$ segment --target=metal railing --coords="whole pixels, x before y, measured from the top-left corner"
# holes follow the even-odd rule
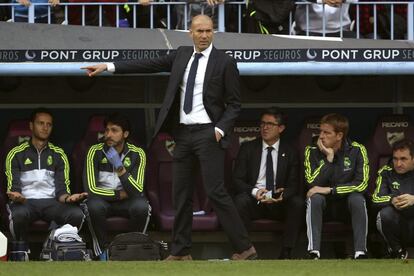
[[[377,10],[380,5],[387,7],[389,11],[390,39],[394,40],[395,7],[395,5],[401,5],[406,7],[406,30],[407,28],[406,37],[409,41],[414,39],[413,27],[414,29],[414,3],[412,0],[408,1],[377,1],[375,2],[361,1],[354,3],[347,3],[355,8],[355,17],[353,23],[355,27],[356,38],[361,38],[362,36],[360,30],[361,24],[361,15],[360,17],[361,5],[370,6],[369,11],[373,12],[370,20],[372,20],[373,28],[372,39],[378,39],[378,28],[379,16]],[[305,1],[303,2],[296,2],[296,5],[306,5],[306,25],[309,26],[309,9],[310,3]],[[326,31],[326,26],[325,5],[323,5],[323,25],[322,36],[326,36],[328,34]],[[342,23],[343,17],[340,17],[340,37],[343,37],[343,25]],[[309,29],[308,27],[305,34],[309,35]],[[295,30],[289,29],[289,33],[291,34]],[[343,6],[339,7],[341,14]]]
[[[97,14],[96,26],[103,26],[106,17],[111,14],[113,18],[111,25],[118,28],[121,27],[121,13],[125,13],[124,9],[127,5],[133,19],[129,23],[132,28],[140,27],[137,23],[138,14],[137,9],[142,4],[127,2],[71,2],[69,3],[60,3],[60,8],[63,12],[63,24],[73,24],[73,18],[79,20],[78,25],[86,26],[91,10]],[[360,14],[362,5],[369,5],[372,16],[373,31],[372,38],[378,40],[378,17],[377,8],[381,5],[389,7],[390,40],[394,40],[395,5],[405,5],[407,11],[405,20],[407,25],[405,38],[409,40],[414,40],[414,2],[400,1],[380,1],[374,2],[360,1],[356,3],[348,3],[355,9],[354,29],[356,34],[356,38],[362,38],[363,36],[360,31],[361,23],[361,18]],[[163,27],[170,29],[177,29],[172,23],[173,9],[182,9],[182,20],[184,24],[182,28],[187,30],[190,16],[191,5],[200,4],[200,2],[190,1],[152,2],[147,7],[149,10],[149,28],[156,28],[155,15],[157,10],[163,9],[165,16],[162,20]],[[226,31],[226,7],[237,6],[237,8],[231,11],[238,13],[232,17],[237,18],[237,32],[243,32],[243,20],[246,15],[246,5],[254,0],[245,0],[241,1],[228,1],[217,6],[216,11],[217,30],[220,32]],[[47,6],[47,18],[46,23],[50,24],[54,23],[52,19],[52,9],[49,3],[33,3],[28,7],[27,20],[28,23],[35,23],[36,19],[35,8],[39,6]],[[0,8],[5,7],[10,7],[11,11],[11,21],[15,20],[15,8],[21,4],[13,3],[0,3]],[[309,10],[310,5],[315,4],[304,1],[299,1],[295,5],[306,5],[306,26],[310,25]],[[294,24],[294,11],[289,14],[288,33],[290,35],[295,33]],[[327,22],[325,14],[325,4],[323,8],[322,24],[323,28],[321,36],[327,36],[326,26]],[[340,17],[340,37],[343,37],[342,17]],[[204,7],[201,7],[201,13],[204,13]],[[307,28],[306,35],[309,35],[309,28]]]

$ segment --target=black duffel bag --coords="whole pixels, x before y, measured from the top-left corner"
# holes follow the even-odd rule
[[[168,252],[168,244],[161,241],[154,241],[146,234],[138,232],[130,232],[117,235],[112,242],[109,247],[109,259],[112,261],[139,261],[162,260],[167,256]]]
[[[88,249],[87,251],[86,244],[82,241],[74,241],[64,242],[54,239],[54,234],[55,230],[52,230],[45,242],[44,242],[40,257],[41,260],[50,261],[90,261],[90,254]]]

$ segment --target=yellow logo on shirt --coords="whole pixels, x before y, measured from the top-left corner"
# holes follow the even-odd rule
[[[124,162],[123,160],[124,167],[126,167],[127,169],[127,167],[131,166],[131,161],[129,157],[125,157]]]
[[[53,157],[49,155],[47,159],[47,163],[49,166],[53,164]]]
[[[399,190],[400,184],[397,182],[395,181],[391,184],[393,189]]]
[[[344,171],[352,170],[351,169],[351,161],[349,157],[345,157],[344,160]]]

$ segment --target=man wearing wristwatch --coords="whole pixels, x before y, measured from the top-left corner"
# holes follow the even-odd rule
[[[367,212],[364,194],[367,188],[369,175],[368,157],[364,146],[347,138],[349,127],[348,119],[340,114],[333,113],[324,116],[320,123],[320,135],[315,145],[307,146],[305,150],[305,178],[308,189],[306,202],[307,206],[306,217],[308,240],[308,251],[311,258],[320,259],[320,250],[323,214],[326,209],[328,215],[335,219],[351,219],[353,232],[355,259],[367,258],[366,240],[367,232]]]
[[[86,203],[87,209],[89,227],[92,236],[95,256],[99,256],[100,260],[107,260],[108,256],[106,250],[109,244],[106,231],[106,217],[114,215],[128,217],[132,228],[139,232],[145,233],[149,221],[151,208],[143,192],[144,179],[146,163],[146,156],[143,149],[128,142],[127,140],[130,133],[130,124],[126,116],[116,113],[107,116],[104,122],[105,131],[104,136],[104,142],[92,145],[87,152],[85,163],[85,169],[83,175],[83,181],[89,196]]]
[[[10,202],[8,206],[10,225],[10,231],[14,240],[11,245],[11,258],[16,261],[23,260],[28,260],[27,231],[32,222],[39,219],[49,222],[53,221],[59,225],[70,224],[80,228],[84,220],[84,215],[79,207],[70,203],[78,202],[86,197],[87,193],[75,194],[70,194],[69,163],[67,157],[63,150],[48,141],[53,127],[53,116],[47,109],[39,108],[32,112],[30,120],[31,139],[20,144],[9,151],[6,158],[5,170],[7,178],[7,192]]]

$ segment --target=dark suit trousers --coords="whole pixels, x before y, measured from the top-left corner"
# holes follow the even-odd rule
[[[304,224],[305,205],[303,200],[300,196],[295,196],[276,204],[257,204],[257,200],[250,195],[243,193],[236,196],[234,200],[237,208],[243,221],[248,228],[250,228],[253,220],[265,218],[275,220],[284,221],[285,225],[283,241],[283,246],[287,248],[294,248],[300,231]]]
[[[225,152],[216,140],[214,126],[210,124],[185,126],[181,125],[176,128],[174,132],[174,137],[176,144],[173,155],[173,195],[174,207],[176,212],[175,216],[171,254],[178,256],[186,255],[190,254],[191,242],[192,218],[193,214],[192,199],[195,179],[194,178],[194,171],[196,162],[199,162],[202,175],[203,184],[207,195],[213,208],[217,215],[222,226],[235,250],[239,252],[246,250],[252,246],[245,228],[240,218],[232,200],[224,186],[224,158]]]
[[[129,218],[129,227],[135,231],[141,232],[145,233],[150,217],[150,212],[151,210],[147,200],[144,196],[136,196],[123,200],[110,202],[98,197],[89,197],[86,203],[89,215],[88,221],[91,234],[93,239],[97,239],[98,245],[94,244],[94,248],[95,254],[99,255],[103,250],[108,248],[109,242],[107,235],[107,224],[106,219],[111,216],[119,216]],[[99,245],[99,249],[95,248]]]
[[[380,232],[383,236],[389,247],[395,252],[396,252],[403,247],[406,248],[414,239],[414,206],[408,207],[401,211],[396,209],[390,205],[380,210],[377,217],[377,227]]]

